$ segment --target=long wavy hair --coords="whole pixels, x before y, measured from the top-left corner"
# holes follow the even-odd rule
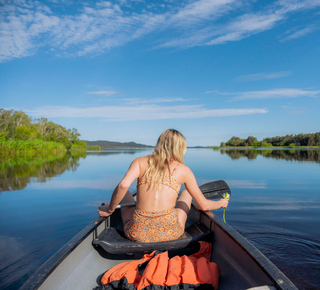
[[[167,168],[169,169],[170,162],[173,161],[177,161],[183,164],[184,163],[183,156],[186,151],[186,140],[184,136],[178,131],[173,129],[168,129],[162,133],[158,139],[157,143],[153,152],[148,161],[148,168],[145,174],[145,178],[150,181],[150,185],[157,187],[164,178],[165,172]],[[169,171],[169,177],[172,172]]]

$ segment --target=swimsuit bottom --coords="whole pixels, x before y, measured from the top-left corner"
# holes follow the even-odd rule
[[[137,242],[144,243],[163,242],[178,239],[184,232],[184,228],[180,223],[175,208],[158,212],[149,212],[141,210],[135,210],[133,214],[133,218],[125,222],[124,227],[124,232],[127,237],[131,240]]]

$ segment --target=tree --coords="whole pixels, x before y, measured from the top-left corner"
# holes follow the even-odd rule
[[[40,135],[39,137],[43,137],[45,134],[47,128],[47,124],[48,122],[47,118],[41,118],[43,117],[36,119],[34,125],[36,129],[36,131],[38,131]]]
[[[246,142],[245,140],[235,136],[233,136],[226,144],[227,146],[238,147],[242,146],[246,146]]]
[[[246,139],[246,143],[248,146],[252,146],[253,144],[254,143],[258,141],[257,138],[253,137],[254,136],[250,136]]]
[[[314,139],[314,145],[316,146],[320,146],[320,132],[318,133],[316,133]]]
[[[10,124],[10,117],[13,111],[14,110],[4,110],[2,107],[0,110],[0,132],[3,133],[8,131],[8,128]]]
[[[20,126],[16,128],[15,136],[15,140],[29,140],[31,136],[32,132],[30,128],[31,127],[28,127],[24,125],[22,126]]]
[[[62,143],[66,148],[71,149],[72,144],[76,144],[78,149],[81,148],[86,148],[86,141],[79,141],[80,134],[75,128],[67,130],[66,128],[62,126],[50,121],[46,118],[40,118],[33,120],[22,111],[6,110],[0,107],[0,140],[25,140],[23,141],[39,139],[46,141],[52,141]]]
[[[11,123],[12,123],[16,126],[14,127],[19,127],[24,125],[29,127],[31,124],[31,118],[27,116],[24,112],[20,111],[14,111],[14,112],[11,117]]]
[[[77,142],[78,140],[79,142],[79,137],[81,136],[79,132],[78,132],[76,128],[73,128],[71,131],[69,128],[68,132],[69,136],[69,140],[73,143]]]

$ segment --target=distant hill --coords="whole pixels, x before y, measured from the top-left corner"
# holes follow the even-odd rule
[[[119,142],[107,141],[101,140],[97,140],[99,141],[85,141],[87,142],[87,146],[91,146],[98,145],[102,148],[105,149],[111,149],[128,148],[152,148],[152,146],[141,144],[133,142],[123,142],[125,143]]]

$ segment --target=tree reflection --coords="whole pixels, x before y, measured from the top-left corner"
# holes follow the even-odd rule
[[[86,152],[74,152],[72,153],[63,154],[55,156],[43,156],[36,158],[29,158],[27,157],[23,158],[19,157],[6,159],[7,158],[0,159],[0,192],[5,191],[11,191],[24,189],[32,180],[32,179],[37,182],[45,182],[49,180],[53,177],[63,173],[67,170],[75,171],[78,167],[80,158],[86,158]]]
[[[294,160],[299,161],[304,161],[315,162],[320,163],[320,150],[285,150],[287,149],[281,150],[270,150],[248,149],[241,150],[235,149],[231,149],[229,150],[221,149],[221,154],[226,154],[233,159],[238,159],[242,157],[246,157],[250,160],[252,159],[256,159],[258,155],[262,155],[262,156],[267,158],[284,159],[290,161]]]

